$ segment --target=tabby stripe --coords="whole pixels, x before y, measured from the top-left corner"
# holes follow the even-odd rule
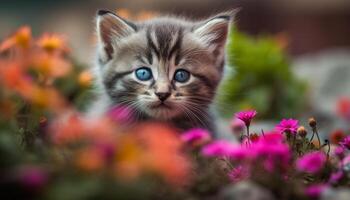
[[[180,56],[179,54],[182,42],[183,36],[183,31],[181,28],[178,33],[178,36],[175,43],[171,49],[168,56],[168,60],[170,60],[170,59],[175,52],[177,52],[177,54],[175,58],[175,65],[179,65],[178,64],[180,60]]]
[[[192,75],[200,80],[208,87],[212,89],[214,88],[214,83],[208,78],[203,75],[197,74],[192,73]]]
[[[105,80],[104,83],[107,89],[112,89],[115,84],[117,80],[133,72],[133,70],[128,71],[124,72],[116,73],[111,77]]]
[[[146,35],[147,39],[148,48],[153,50],[158,58],[159,59],[160,57],[160,53],[157,49],[151,38],[150,31],[150,29],[147,29]],[[150,53],[148,53],[148,55],[153,55]]]

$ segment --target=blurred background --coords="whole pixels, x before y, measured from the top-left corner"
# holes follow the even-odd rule
[[[232,116],[232,113],[240,109],[249,108],[256,108],[264,120],[278,120],[282,117],[304,118],[314,116],[325,126],[324,131],[328,131],[336,127],[346,126],[346,122],[335,119],[339,99],[350,98],[350,0],[344,0],[173,0],[93,0],[75,1],[63,0],[59,1],[43,0],[2,0],[0,11],[0,39],[5,37],[22,25],[28,25],[32,27],[34,35],[44,32],[56,32],[63,35],[71,46],[73,57],[80,63],[90,67],[93,59],[94,35],[94,17],[97,9],[107,9],[118,12],[131,18],[146,18],[150,16],[162,14],[174,14],[196,19],[205,17],[218,12],[234,8],[240,8],[228,48],[229,65],[233,70],[227,71],[228,77],[221,90],[218,104],[222,111],[223,116]]]

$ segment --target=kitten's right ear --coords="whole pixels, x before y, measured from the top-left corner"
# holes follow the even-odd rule
[[[118,16],[112,12],[104,10],[99,10],[97,13],[97,24],[96,26],[99,50],[99,55],[101,60],[105,62],[111,59],[117,45],[118,41],[122,38],[127,36],[137,31],[137,26],[131,22],[128,21]]]

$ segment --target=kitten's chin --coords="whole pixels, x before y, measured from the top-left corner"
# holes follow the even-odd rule
[[[145,109],[144,112],[151,117],[158,120],[169,120],[179,115],[180,115],[180,113],[179,109],[174,108],[176,107],[165,105],[161,105],[157,106],[152,106]]]

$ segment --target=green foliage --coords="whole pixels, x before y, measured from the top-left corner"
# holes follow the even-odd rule
[[[219,93],[219,107],[223,114],[230,114],[238,110],[250,108],[256,109],[262,118],[273,118],[278,119],[282,117],[288,117],[295,116],[302,111],[304,100],[304,95],[306,88],[305,83],[297,79],[290,70],[290,63],[286,54],[281,46],[274,38],[265,36],[256,38],[251,37],[236,30],[232,30],[229,39],[229,43],[227,47],[228,55],[228,62],[229,68],[226,72],[227,78],[223,83]]]

